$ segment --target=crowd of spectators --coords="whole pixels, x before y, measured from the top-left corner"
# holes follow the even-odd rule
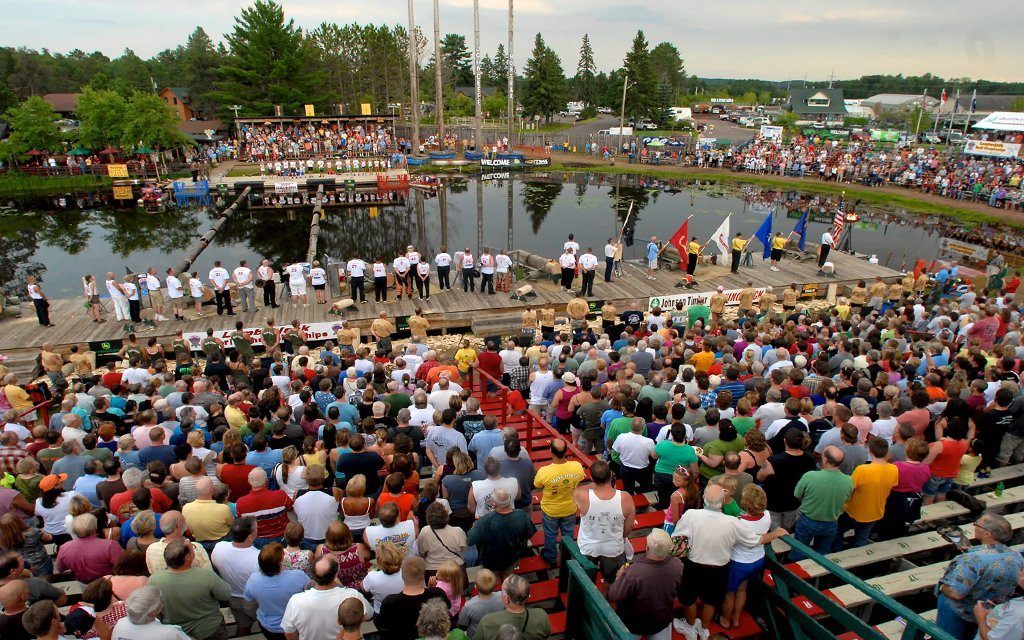
[[[239,152],[240,159],[251,162],[274,162],[296,159],[335,157],[358,158],[387,155],[398,147],[391,127],[379,125],[375,126],[358,124],[305,121],[291,123],[269,122],[265,123],[246,122],[238,124]]]

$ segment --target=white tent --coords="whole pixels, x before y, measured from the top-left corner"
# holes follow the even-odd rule
[[[972,128],[1001,131],[1024,132],[1024,112],[1002,112],[998,111],[992,113],[977,123]]]

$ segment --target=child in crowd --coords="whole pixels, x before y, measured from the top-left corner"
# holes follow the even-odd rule
[[[284,570],[293,569],[301,570],[312,578],[312,571],[313,551],[302,548],[304,537],[304,527],[298,522],[293,521],[286,526],[284,534],[285,543],[284,556],[282,566]]]
[[[436,573],[429,581],[430,586],[435,586],[443,591],[451,603],[449,615],[453,617],[458,616],[465,603],[463,595],[467,582],[463,566],[454,560],[448,560],[441,564]]]
[[[960,489],[964,490],[976,481],[977,476],[976,472],[981,463],[982,459],[981,451],[984,449],[984,445],[980,439],[976,438],[969,442],[967,450],[961,458],[959,470],[958,474],[954,480],[954,487]]]
[[[494,573],[486,569],[482,569],[477,573],[475,585],[478,594],[469,599],[462,608],[459,614],[458,622],[459,626],[465,628],[466,634],[472,638],[481,619],[489,613],[500,611],[504,609],[500,592],[494,590],[498,585],[497,579]]]
[[[673,473],[673,483],[676,488],[671,495],[669,506],[665,513],[665,520],[664,529],[671,535],[677,523],[685,511],[697,507],[699,499],[699,489],[695,479],[689,470],[682,466],[678,466]]]

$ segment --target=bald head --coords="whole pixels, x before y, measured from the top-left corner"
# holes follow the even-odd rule
[[[704,508],[713,511],[721,511],[725,496],[725,490],[722,486],[715,484],[711,484],[704,490]]]
[[[206,476],[196,481],[195,489],[198,499],[206,500],[210,500],[213,498],[214,490],[214,485],[212,479]]]
[[[843,451],[839,447],[833,446],[827,446],[822,453],[822,466],[826,469],[837,469],[844,459],[845,455]]]
[[[28,583],[22,580],[14,580],[0,587],[0,606],[9,614],[15,613],[26,607],[29,596],[29,592]]]

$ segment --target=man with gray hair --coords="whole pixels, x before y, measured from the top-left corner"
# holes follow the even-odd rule
[[[498,611],[487,614],[481,619],[474,636],[474,640],[497,640],[499,629],[504,625],[511,625],[521,633],[520,637],[526,640],[544,640],[550,636],[550,624],[547,612],[538,608],[526,608],[530,592],[530,584],[523,577],[513,574],[505,578],[502,583],[501,596],[505,607],[503,611]]]
[[[61,445],[62,456],[54,462],[50,473],[57,474],[66,474],[67,478],[65,482],[67,487],[73,487],[76,481],[85,474],[85,465],[89,461],[94,459],[90,456],[82,455],[82,442],[79,440],[73,440],[69,441],[65,440]]]
[[[161,516],[159,521],[160,527],[164,534],[163,538],[149,545],[146,551],[146,562],[151,576],[167,568],[164,553],[167,546],[177,541],[186,540],[184,536],[187,526],[183,515],[178,511],[168,511]],[[190,545],[193,549],[193,567],[213,568],[205,549],[198,542],[191,542]]]
[[[499,578],[511,574],[515,566],[528,548],[535,529],[528,513],[513,508],[513,496],[506,488],[496,488],[491,495],[493,510],[478,519],[469,532],[468,539],[469,544],[478,547],[482,565],[496,574]]]
[[[76,537],[60,546],[56,559],[55,568],[57,573],[67,570],[71,572],[75,579],[83,583],[88,583],[103,576],[110,574],[122,551],[120,545],[115,541],[97,537],[97,519],[92,513],[86,513],[77,516],[72,520],[71,531]]]
[[[183,630],[197,640],[226,640],[228,636],[220,607],[229,602],[231,591],[229,585],[209,568],[196,567],[194,562],[196,550],[187,540],[178,539],[167,545],[163,550],[162,554],[166,569],[155,573],[149,578],[149,584],[159,589],[165,603],[164,620],[173,624],[180,624]]]
[[[124,604],[127,616],[119,620],[113,630],[112,637],[128,639],[146,638],[148,640],[190,640],[188,635],[182,630],[180,626],[165,624],[158,619],[163,607],[163,600],[159,589],[153,586],[144,586],[133,591]]]
[[[61,417],[61,435],[65,442],[72,441],[76,441],[80,442],[88,434],[83,428],[83,423],[82,418],[78,415],[69,411]]]
[[[688,640],[708,637],[707,631],[717,608],[721,607],[725,597],[732,549],[738,542],[750,547],[766,544],[789,533],[781,528],[759,535],[735,518],[721,512],[726,493],[721,486],[712,484],[704,492],[704,505],[702,509],[688,509],[680,519],[673,533],[673,537],[684,537],[688,539],[689,551],[683,563],[686,580],[682,581],[677,596],[684,609],[684,617],[673,620],[673,627]],[[699,598],[702,604],[699,617],[696,603]]]
[[[632,564],[622,566],[618,571],[617,578],[608,589],[608,600],[616,605],[616,611],[630,632],[644,636],[651,640],[670,640],[672,633],[672,614],[674,600],[682,579],[683,567],[679,559],[672,556],[673,542],[668,533],[661,529],[654,529],[647,535],[647,550],[645,555],[636,557]]]
[[[938,627],[950,633],[953,637],[965,640],[975,637],[976,619],[973,609],[976,603],[985,602],[1001,603],[1010,599],[1015,593],[1017,576],[1024,568],[1024,559],[1019,552],[1006,546],[1013,536],[1013,528],[1006,518],[987,510],[974,522],[974,537],[979,544],[972,546],[965,540],[961,548],[962,553],[948,565],[936,588],[938,599],[936,622]]]

